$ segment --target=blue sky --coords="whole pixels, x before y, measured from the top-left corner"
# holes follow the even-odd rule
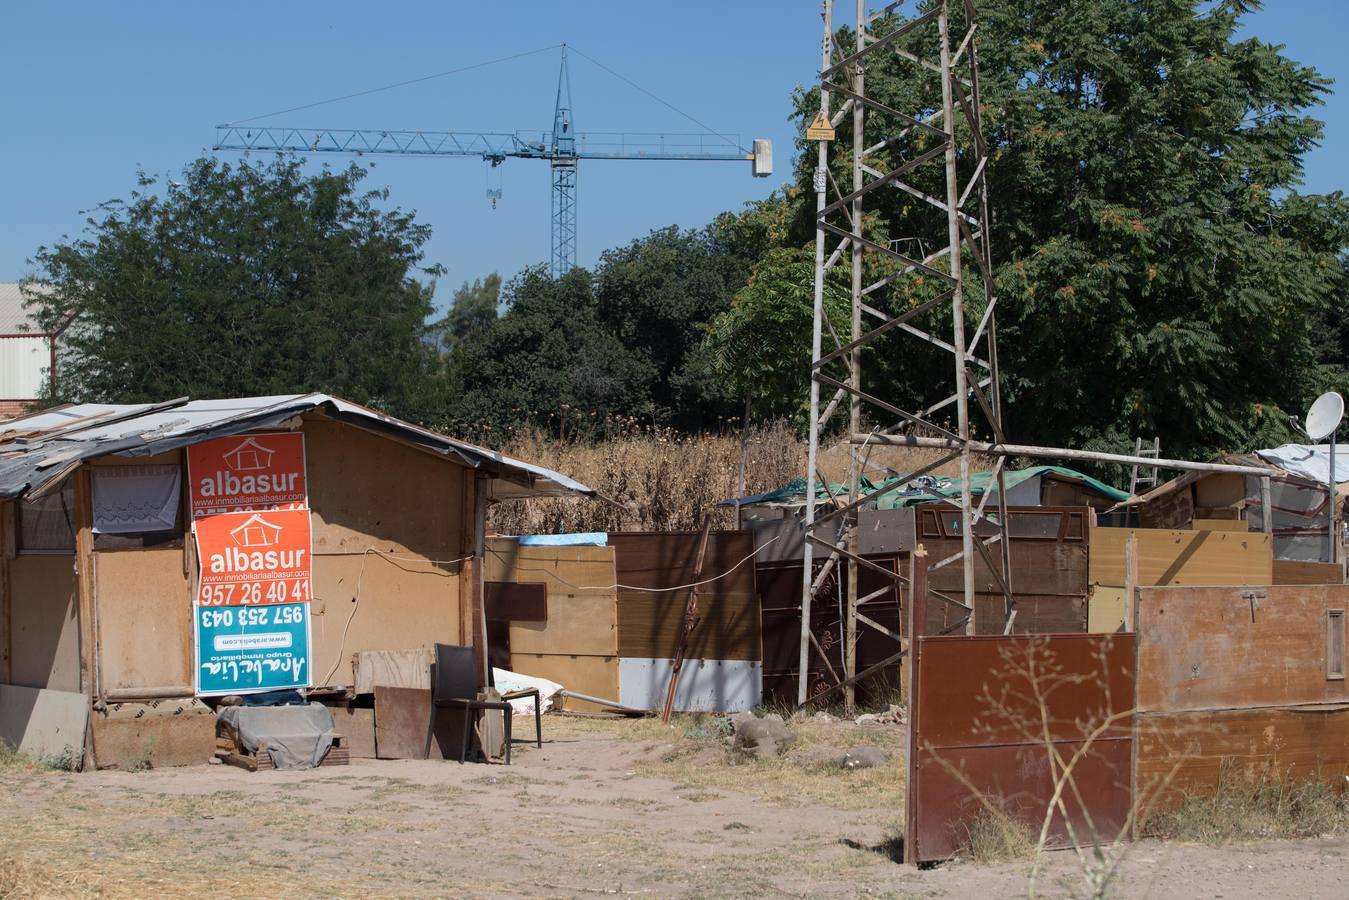
[[[210,148],[217,124],[566,41],[718,130],[775,142],[777,176],[753,180],[747,162],[592,162],[581,164],[578,261],[589,266],[603,250],[665,225],[700,226],[717,213],[767,195],[791,170],[790,94],[792,87],[811,80],[818,60],[819,0],[506,2],[358,3],[337,0],[255,4],[33,2],[0,4],[0,29],[8,38],[0,60],[0,107],[5,125],[0,156],[0,281],[28,275],[32,251],[82,228],[82,210],[132,190],[136,168],[169,175]],[[487,201],[488,166],[474,159],[399,159],[377,159],[368,184],[391,189],[391,200],[434,226],[426,258],[447,268],[436,299],[443,301],[458,283],[498,270],[507,276],[549,256],[549,170],[542,161],[510,160],[489,177],[504,193],[495,211]],[[558,63],[555,51],[473,71],[261,121],[302,126],[506,131],[550,129]],[[1328,191],[1346,187],[1343,166],[1349,159],[1349,33],[1343,0],[1273,0],[1250,20],[1249,32],[1287,46],[1288,55],[1335,78],[1342,89],[1318,113],[1327,122],[1326,141],[1307,158],[1307,190]],[[696,126],[583,59],[572,56],[572,85],[578,131],[691,132]],[[345,165],[346,157],[328,156],[329,164]]]

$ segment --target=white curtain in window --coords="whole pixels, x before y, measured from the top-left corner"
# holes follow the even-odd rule
[[[181,479],[179,465],[106,466],[92,469],[93,530],[97,533],[116,534],[167,531],[174,530],[179,503]]]

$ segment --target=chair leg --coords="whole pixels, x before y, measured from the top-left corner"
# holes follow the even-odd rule
[[[513,710],[508,707],[503,713],[505,744],[505,763],[508,767],[511,762],[512,738],[512,726]]]
[[[541,722],[540,697],[537,691],[534,696],[534,709],[536,724],[536,745],[540,750],[542,745],[541,738]]]
[[[465,761],[469,740],[469,735],[473,725],[472,709],[464,706],[463,725],[463,733],[459,763],[462,765]]]

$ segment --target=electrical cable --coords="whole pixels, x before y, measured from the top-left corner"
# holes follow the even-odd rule
[[[336,657],[332,666],[320,684],[327,685],[339,667],[341,662],[349,629],[359,606],[362,591],[363,573],[370,554],[377,554],[383,558],[424,563],[435,565],[450,565],[464,562],[472,558],[471,556],[450,560],[433,560],[416,557],[402,557],[369,546],[362,555],[362,561],[359,569],[355,595],[352,602],[352,608],[343,628]]]
[[[735,140],[717,131],[658,95],[612,69],[585,53],[574,45],[569,44],[565,45],[578,55],[637,90],[658,102],[697,125],[705,131],[734,146],[743,153],[750,153],[745,147]]]
[[[277,115],[303,110],[431,80],[522,58],[560,48],[562,44],[553,44],[544,47],[450,70],[351,93],[340,96],[236,120],[226,123],[226,127],[242,124]]]

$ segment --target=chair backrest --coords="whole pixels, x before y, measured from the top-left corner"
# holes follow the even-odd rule
[[[433,682],[433,700],[450,699],[476,699],[479,688],[477,668],[472,647],[436,643],[435,648],[435,666]]]

